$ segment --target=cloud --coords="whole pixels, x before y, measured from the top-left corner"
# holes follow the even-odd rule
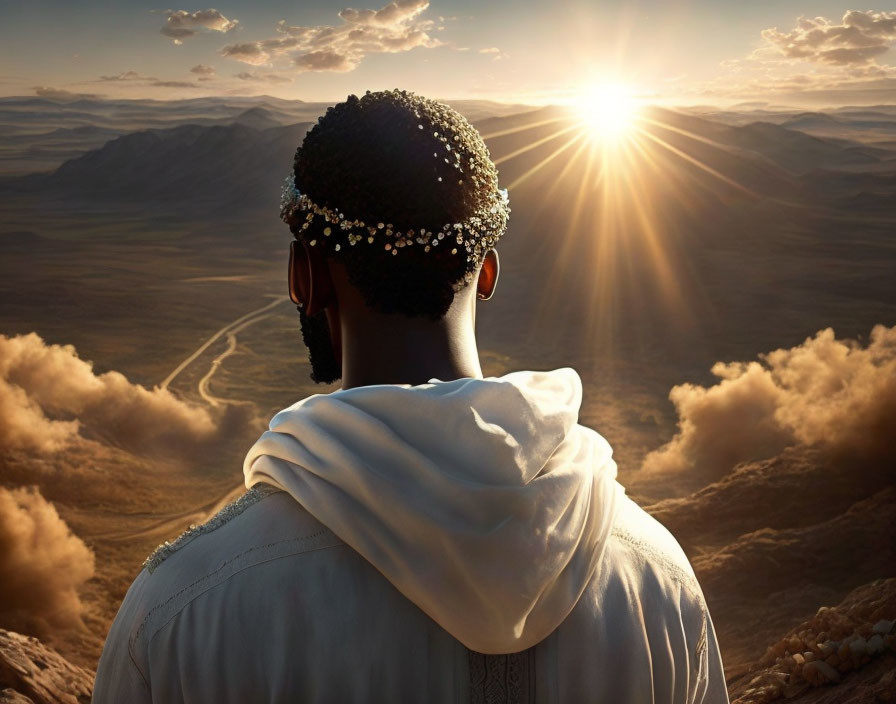
[[[162,80],[156,77],[143,75],[136,71],[130,70],[118,74],[108,75],[103,75],[99,77],[99,82],[113,82],[154,87],[177,88],[199,88],[197,84],[189,81],[167,80]],[[207,69],[211,70],[211,74],[204,74],[199,76],[198,80],[203,81],[211,80],[215,70],[200,64],[197,68]],[[191,69],[194,74],[198,72]]]
[[[506,58],[509,56],[498,48],[493,46],[480,49],[478,51],[479,54],[492,55],[493,60],[496,61]]]
[[[94,574],[94,555],[59,516],[54,506],[33,487],[10,489],[0,487],[0,619],[4,626],[39,634],[47,633],[50,627],[74,627],[81,624],[82,606],[78,591]]]
[[[190,69],[190,72],[197,75],[199,81],[204,81],[213,80],[215,75],[215,69],[211,66],[199,64]]]
[[[150,83],[149,85],[156,87],[179,88],[196,88],[197,84],[187,81],[165,80],[157,80]]]
[[[882,12],[849,10],[838,23],[823,17],[808,18],[800,17],[795,28],[787,32],[782,32],[776,28],[763,30],[762,37],[786,58],[841,66],[867,63],[886,52],[896,39],[896,12]]]
[[[245,42],[226,46],[222,48],[220,52],[222,56],[240,61],[247,64],[258,66],[268,63],[271,55],[263,49],[260,42]]]
[[[314,71],[326,71],[345,72],[353,70],[358,65],[346,56],[329,50],[311,52],[297,56],[294,60],[295,65],[303,70]]]
[[[99,80],[107,82],[128,82],[135,81],[139,82],[154,81],[159,80],[149,76],[144,76],[133,70],[129,70],[127,71],[113,75],[101,75]]]
[[[300,71],[320,71],[347,72],[357,67],[367,55],[375,53],[399,53],[418,47],[430,48],[443,45],[441,41],[430,35],[435,24],[430,20],[424,20],[419,15],[430,6],[428,0],[396,0],[377,10],[346,8],[338,13],[341,23],[333,25],[308,26],[288,25],[284,19],[277,23],[275,36],[262,40],[230,44],[220,50],[221,55],[254,66],[273,64],[290,66]]]
[[[892,420],[896,415],[896,327],[874,326],[867,348],[851,340],[837,340],[832,329],[824,329],[798,346],[761,355],[758,362],[715,363],[711,372],[722,380],[709,388],[687,383],[674,387],[669,394],[678,414],[678,432],[670,442],[646,457],[642,468],[649,472],[687,472],[712,481],[728,473],[739,462],[768,458],[791,445],[821,446],[838,455],[854,455],[872,459],[890,457],[896,450],[896,437],[892,432]]]
[[[277,74],[269,73],[242,72],[235,74],[236,78],[245,81],[263,82],[272,83],[288,83],[292,81],[291,78]]]
[[[245,422],[245,411],[229,405],[222,415],[207,408],[186,403],[167,390],[156,388],[149,390],[115,371],[96,374],[91,363],[80,359],[72,345],[48,345],[35,333],[10,337],[0,335],[0,451],[18,450],[41,453],[53,453],[84,439],[103,441],[132,452],[166,456],[196,453],[227,436],[237,423]]]
[[[745,57],[725,59],[720,65],[724,74],[695,86],[699,99],[714,98],[730,98],[747,99],[773,96],[778,101],[827,105],[834,103],[886,103],[892,101],[896,88],[896,66],[878,63],[896,41],[896,12],[882,12],[849,10],[839,21],[822,17],[798,17],[795,27],[787,32],[773,27],[762,31],[762,44]]]
[[[351,24],[389,26],[404,22],[413,18],[429,6],[429,0],[398,0],[388,4],[379,10],[358,10],[351,8],[347,8],[339,12],[339,17]]]
[[[98,99],[104,97],[102,94],[92,93],[84,93],[72,92],[64,89],[47,86],[34,86],[33,89],[38,97],[61,100],[92,99]]]
[[[230,20],[216,9],[208,9],[192,12],[181,10],[169,10],[165,12],[166,22],[159,32],[172,39],[175,44],[182,44],[183,40],[194,36],[203,30],[227,33],[235,29],[239,22],[238,20]]]

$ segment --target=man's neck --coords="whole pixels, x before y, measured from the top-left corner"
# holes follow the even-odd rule
[[[366,319],[363,324],[353,325],[347,320],[342,326],[342,389],[378,384],[423,384],[434,378],[444,381],[467,377],[481,378],[482,374],[473,327],[469,318],[449,315],[437,321],[398,315],[384,315],[373,321]]]

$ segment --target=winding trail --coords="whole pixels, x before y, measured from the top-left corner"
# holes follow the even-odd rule
[[[237,347],[237,334],[246,328],[273,315],[270,311],[290,298],[282,296],[261,307],[237,318],[214,333],[191,354],[176,367],[159,386],[164,390],[191,364],[195,361],[213,344],[223,336],[227,338],[227,349],[212,360],[209,370],[198,383],[198,391],[203,400],[213,406],[231,403],[244,403],[236,400],[219,398],[209,392],[209,383],[225,359],[234,353]],[[174,514],[165,514],[153,517],[145,524],[127,532],[119,532],[96,535],[90,537],[115,543],[127,542],[135,539],[152,538],[160,539],[178,534],[188,525],[201,523],[217,513],[226,505],[237,498],[246,490],[242,484],[227,490],[215,499],[188,511]]]
[[[178,365],[160,384],[160,389],[167,389],[177,376],[182,372],[215,342],[233,329],[263,313],[268,311],[288,300],[288,296],[281,296],[268,304],[258,309],[246,314],[227,324],[213,334],[189,356]],[[250,322],[257,322],[257,320],[253,320]]]
[[[206,402],[213,406],[230,403],[242,403],[244,402],[213,396],[209,390],[209,386],[211,379],[218,370],[222,362],[236,351],[237,343],[237,334],[247,327],[266,318],[271,317],[272,313],[262,313],[227,331],[226,336],[228,343],[227,349],[213,360],[208,371],[198,383],[198,393]]]

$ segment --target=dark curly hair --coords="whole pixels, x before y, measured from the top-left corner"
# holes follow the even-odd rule
[[[505,191],[498,189],[498,175],[482,137],[460,114],[445,105],[405,91],[392,90],[350,97],[327,110],[305,137],[295,156],[292,206],[285,204],[282,214],[296,238],[325,249],[327,256],[339,256],[344,262],[348,277],[369,306],[383,312],[438,318],[446,313],[456,292],[470,282],[484,256],[505,230],[509,212]],[[299,197],[306,198],[304,209],[295,205]]]

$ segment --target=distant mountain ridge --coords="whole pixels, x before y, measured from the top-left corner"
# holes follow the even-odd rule
[[[0,176],[52,171],[67,160],[99,147],[111,137],[148,129],[164,129],[191,124],[204,126],[242,124],[259,129],[314,121],[327,110],[330,103],[289,100],[264,95],[252,97],[230,96],[167,101],[73,97],[69,99],[54,99],[42,97],[0,97]],[[450,101],[454,107],[472,121],[491,115],[506,115],[524,110],[526,106],[503,104],[485,100]],[[103,131],[103,140],[96,132]]]
[[[51,174],[23,178],[18,183],[28,191],[32,188],[49,189],[75,197],[142,203],[153,202],[206,204],[230,209],[256,205],[273,207],[279,197],[279,184],[290,171],[294,153],[310,124],[306,123],[260,129],[239,121],[232,124],[211,126],[185,125],[168,129],[153,129],[128,134],[109,141],[100,148],[68,161]],[[264,125],[271,121],[264,111],[254,110],[248,115],[244,114],[245,122]]]

